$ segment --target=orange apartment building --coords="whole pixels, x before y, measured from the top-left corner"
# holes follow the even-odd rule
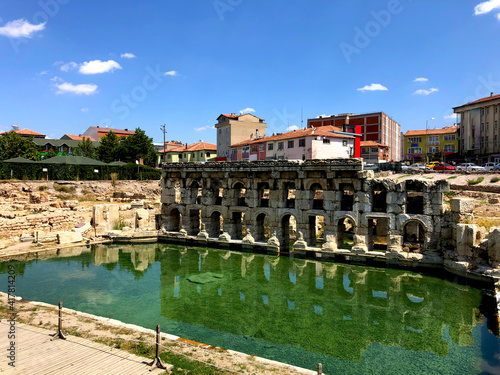
[[[387,146],[388,161],[401,161],[401,125],[395,121],[383,112],[374,112],[376,113],[358,114],[348,113],[324,117],[322,116],[312,119],[308,119],[307,128],[313,127],[318,128],[324,126],[334,126],[342,128],[344,124],[347,125],[355,125],[360,127],[361,131],[361,142],[372,141]]]

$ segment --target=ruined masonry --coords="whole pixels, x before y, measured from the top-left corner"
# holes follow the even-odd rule
[[[474,203],[471,199],[452,199],[450,207],[444,203],[443,193],[450,191],[447,181],[430,182],[414,179],[398,183],[392,180],[373,178],[373,171],[363,170],[361,161],[356,159],[337,159],[330,160],[247,162],[168,163],[163,165],[161,226],[163,237],[197,241],[209,241],[215,244],[231,244],[245,246],[258,246],[277,251],[294,253],[311,251],[353,257],[361,260],[373,257],[386,259],[388,263],[442,266],[459,273],[493,277],[500,276],[500,229],[494,227],[489,234],[472,224]]]

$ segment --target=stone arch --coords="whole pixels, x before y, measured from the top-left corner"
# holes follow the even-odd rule
[[[357,231],[357,224],[354,218],[350,215],[343,215],[337,219],[337,245],[338,249],[351,249],[354,245],[354,236]]]
[[[416,252],[420,252],[424,251],[426,247],[427,237],[428,230],[424,222],[415,218],[413,218],[406,221],[402,224],[403,248],[407,248],[409,251]]]
[[[295,208],[296,194],[297,188],[296,190],[296,185],[295,181],[285,181],[282,183],[280,183],[283,193],[283,197],[284,207],[287,208]]]
[[[372,207],[371,211],[374,212],[387,213],[387,194],[388,190],[386,185],[382,182],[377,182],[373,183],[371,187],[372,195]]]
[[[264,242],[266,241],[266,237],[269,233],[270,228],[269,223],[270,215],[266,214],[265,212],[261,212],[261,213],[256,214],[256,216],[254,224],[254,231],[252,232],[253,238],[254,236],[255,241]]]
[[[223,197],[223,185],[219,179],[211,179],[210,182],[210,187],[209,191],[207,188],[207,194],[208,192],[211,198],[210,201],[212,205],[220,206],[222,205]]]
[[[305,186],[306,190],[310,190],[312,185],[315,184],[317,184],[321,186],[321,190],[326,190],[326,183],[324,180],[318,179],[314,179],[314,178],[312,179],[308,179]]]
[[[266,181],[262,182],[257,183],[258,199],[258,207],[269,207],[270,183]]]

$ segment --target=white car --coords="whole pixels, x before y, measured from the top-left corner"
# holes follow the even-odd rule
[[[456,168],[456,170],[461,171],[486,171],[486,169],[473,163],[461,163],[463,164],[459,164]]]
[[[421,171],[430,170],[430,169],[427,165],[423,164],[422,164],[416,163],[418,164],[413,164],[408,167],[408,168],[412,170],[416,170]]]
[[[495,166],[497,170],[500,167],[498,163],[490,162],[487,163],[482,166],[484,167],[486,171],[491,171],[495,170]]]

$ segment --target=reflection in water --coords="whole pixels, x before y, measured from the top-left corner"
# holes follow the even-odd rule
[[[465,373],[481,373],[480,369],[498,369],[498,338],[489,333],[485,325],[484,315],[488,313],[491,323],[496,317],[486,308],[484,295],[478,289],[402,270],[368,268],[345,264],[323,263],[308,260],[274,256],[149,244],[133,245],[97,246],[91,251],[84,247],[66,251],[47,263],[54,265],[48,273],[41,262],[18,263],[18,276],[25,274],[27,292],[22,292],[24,277],[19,280],[20,293],[36,292],[40,288],[41,296],[29,295],[25,298],[44,300],[48,290],[43,284],[63,286],[47,302],[54,303],[59,299],[64,300],[66,306],[152,328],[158,322],[172,333],[183,337],[313,368],[316,362],[322,362],[329,372],[350,373],[377,372],[376,365],[390,363],[394,371],[408,370],[413,366],[433,372],[444,372],[456,368]],[[0,263],[0,273],[6,273],[6,265]],[[484,328],[477,328],[479,322]]]

